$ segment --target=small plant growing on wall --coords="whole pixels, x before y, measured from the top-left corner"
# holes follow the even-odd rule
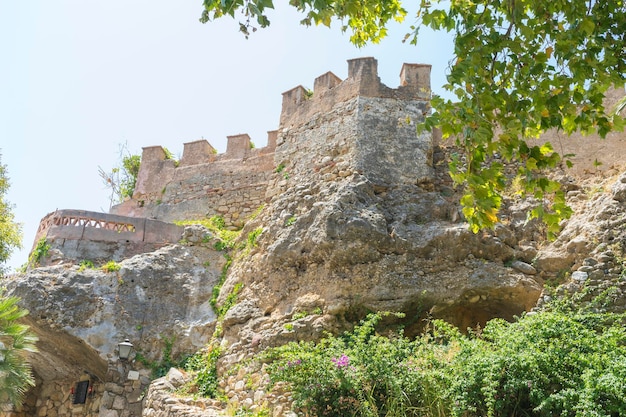
[[[263,227],[258,227],[249,233],[247,237],[247,245],[249,248],[256,247],[257,245],[257,240],[263,231]]]
[[[262,204],[256,209],[255,209],[253,213],[248,217],[247,221],[251,221],[257,218],[258,216],[263,210],[265,206],[266,205]]]
[[[203,226],[210,230],[219,240],[214,244],[214,248],[219,251],[232,248],[235,240],[240,235],[240,231],[227,230],[224,218],[220,216],[213,216],[209,219],[191,220],[173,222],[180,226],[184,226],[194,224],[198,224]]]
[[[217,362],[221,354],[221,349],[219,344],[214,339],[207,347],[187,359],[185,368],[188,372],[192,372],[195,376],[193,382],[199,394],[205,397],[209,397],[214,398],[218,396],[218,383]]]
[[[281,163],[276,167],[275,172],[278,173],[282,173],[284,179],[287,180],[289,179],[289,174],[285,169],[286,167],[284,163]]]
[[[105,272],[106,272],[110,273],[119,271],[121,269],[121,265],[116,262],[117,261],[112,260],[110,261],[109,261],[100,268]]]
[[[86,269],[92,269],[95,267],[93,262],[89,260],[82,260],[79,265],[78,273],[79,272],[81,272],[85,270]]]
[[[133,195],[141,162],[141,155],[133,154],[129,151],[126,143],[119,145],[119,157],[120,163],[109,171],[104,170],[102,167],[98,167],[98,172],[106,187],[111,190],[110,198],[110,206],[116,203],[120,203]]]
[[[218,308],[217,304],[217,300],[219,296],[221,288],[225,281],[228,273],[228,269],[229,269],[233,261],[231,257],[226,254],[226,262],[223,267],[221,273],[218,283],[213,287],[212,292],[212,296],[209,302],[213,309],[219,316],[222,309]]]
[[[47,242],[46,237],[39,239],[35,247],[31,253],[29,257],[29,266],[36,266],[40,264],[41,260],[45,258],[48,254],[50,246]]]
[[[236,283],[232,291],[228,294],[222,306],[218,307],[217,312],[219,317],[223,317],[228,311],[236,302],[239,294],[243,288],[243,283]]]
[[[176,340],[175,336],[167,337],[161,334],[160,336],[164,342],[164,346],[160,361],[152,361],[148,359],[140,352],[136,352],[135,360],[141,363],[145,366],[151,369],[153,378],[159,378],[167,374],[171,367],[183,367],[188,359],[184,360],[178,360],[173,358],[172,351],[174,344]],[[143,328],[140,324],[135,327],[139,331]]]

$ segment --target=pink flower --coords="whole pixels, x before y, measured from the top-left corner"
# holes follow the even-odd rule
[[[342,354],[342,356],[338,358],[333,358],[332,361],[337,367],[338,368],[347,367],[349,364],[350,360],[348,356],[344,354]]]

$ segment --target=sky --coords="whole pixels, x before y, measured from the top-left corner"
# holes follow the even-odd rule
[[[283,92],[299,85],[311,88],[316,77],[330,71],[345,80],[348,59],[370,56],[377,58],[380,80],[390,87],[398,87],[402,62],[432,64],[432,92],[441,94],[448,63],[452,57],[452,39],[440,33],[423,32],[417,45],[403,44],[401,40],[415,20],[410,13],[404,23],[392,25],[388,37],[379,44],[358,49],[349,43],[349,34],[342,34],[337,23],[332,28],[300,26],[298,13],[282,1],[270,15],[271,26],[253,33],[247,40],[238,30],[238,20],[227,18],[205,24],[199,22],[203,1],[174,0],[0,0],[0,143],[1,163],[7,166],[11,187],[6,197],[14,207],[15,220],[22,224],[23,249],[15,252],[7,264],[12,269],[26,263],[40,219],[56,209],[79,209],[105,212],[109,210],[109,193],[98,173],[99,166],[108,171],[119,163],[119,148],[124,143],[131,153],[141,153],[142,147],[162,145],[178,157],[182,154],[183,143],[205,138],[220,152],[226,151],[226,136],[247,132],[258,148],[265,145],[267,132],[278,127]]]

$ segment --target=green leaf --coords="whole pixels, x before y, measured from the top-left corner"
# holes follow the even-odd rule
[[[580,26],[580,30],[581,30],[588,36],[589,36],[594,32],[595,26],[594,22],[589,18],[586,18],[581,21]]]

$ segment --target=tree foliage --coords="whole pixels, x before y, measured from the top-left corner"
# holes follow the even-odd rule
[[[21,247],[21,226],[15,222],[14,215],[12,211],[12,205],[4,198],[9,188],[9,181],[6,166],[1,163],[1,153],[0,155],[0,277],[3,272],[2,264],[6,262],[14,249]]]
[[[135,188],[141,162],[141,155],[131,154],[126,144],[120,145],[119,154],[120,161],[116,167],[112,168],[110,172],[105,171],[102,167],[98,167],[99,174],[105,184],[105,186],[111,190],[110,201],[111,206],[115,203],[121,203],[126,199],[132,197]]]
[[[571,212],[557,183],[547,178],[545,173],[562,162],[561,157],[550,145],[530,146],[527,141],[552,128],[571,134],[578,130],[584,134],[597,133],[603,138],[609,131],[623,128],[623,120],[604,107],[603,99],[608,88],[624,85],[626,70],[626,6],[620,1],[559,0],[555,1],[476,1],[452,1],[448,8],[433,7],[437,2],[422,2],[420,16],[422,24],[438,30],[453,32],[455,37],[455,59],[451,65],[445,88],[455,93],[458,102],[434,97],[433,106],[438,110],[425,122],[425,128],[441,127],[444,137],[453,137],[464,154],[451,162],[450,168],[454,181],[467,185],[467,192],[463,198],[464,213],[475,230],[495,223],[501,202],[501,195],[509,183],[503,174],[502,162],[517,161],[521,163],[516,174],[526,186],[522,192],[548,202],[536,208],[531,215],[544,218],[550,234],[557,233],[559,221]]]
[[[464,186],[466,192],[461,201],[464,213],[474,231],[495,225],[504,193],[513,178],[505,173],[504,164],[517,161],[519,167],[515,175],[525,187],[519,193],[537,198],[539,203],[531,216],[542,218],[548,227],[548,235],[558,232],[560,221],[571,214],[558,183],[546,177],[548,172],[561,164],[570,165],[548,144],[532,146],[528,142],[548,129],[556,129],[567,134],[579,131],[585,134],[596,133],[603,137],[610,131],[622,129],[625,122],[616,110],[604,107],[606,89],[623,86],[626,75],[626,6],[623,0],[600,1],[596,0],[421,0],[417,18],[419,23],[405,39],[417,44],[420,26],[454,33],[454,52],[444,88],[457,96],[455,101],[434,96],[431,103],[435,111],[423,124],[424,129],[441,128],[444,137],[454,141],[460,150],[450,163],[451,176],[456,183]],[[399,0],[291,0],[289,4],[305,14],[302,23],[331,25],[332,18],[339,18],[342,30],[351,30],[351,41],[358,46],[381,39],[390,20],[402,20],[406,13]],[[205,0],[201,22],[241,13],[240,30],[246,34],[255,29],[253,19],[262,27],[268,26],[267,9],[273,8],[272,0]]]
[[[36,337],[29,331],[29,327],[16,322],[28,314],[27,310],[21,309],[17,304],[20,298],[12,297],[5,297],[0,292],[0,404],[20,404],[27,389],[34,384],[29,363],[25,355],[36,350],[35,345]],[[15,222],[12,206],[4,199],[9,187],[9,181],[6,166],[0,163],[0,265],[8,259],[13,249],[21,247],[21,226]],[[0,277],[4,271],[0,266]]]
[[[391,20],[402,21],[407,13],[399,0],[292,0],[288,3],[304,15],[301,24],[308,26],[321,24],[330,27],[334,18],[340,19],[342,31],[350,29],[352,33],[350,39],[355,45],[362,46],[369,42],[377,43],[386,36],[387,32],[386,26]],[[266,10],[275,8],[272,0],[204,0],[204,9],[200,21],[204,23],[225,16],[235,17],[238,13],[243,19],[239,24],[240,31],[248,36],[251,31],[256,31],[256,24],[263,28],[269,26],[270,22]]]
[[[20,405],[27,389],[35,385],[30,365],[26,356],[27,352],[36,352],[35,343],[37,339],[35,335],[29,331],[29,326],[18,323],[18,320],[27,315],[28,311],[18,306],[19,298],[15,297],[7,297],[0,295],[0,404],[7,404]]]

